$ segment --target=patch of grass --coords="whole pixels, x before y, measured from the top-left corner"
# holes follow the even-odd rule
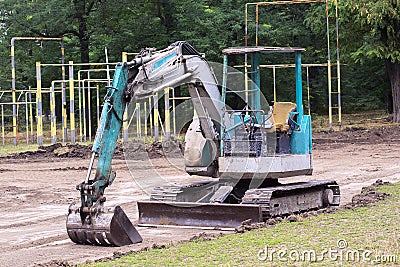
[[[367,128],[383,126],[392,124],[386,121],[389,115],[385,110],[373,110],[371,111],[367,111],[359,113],[354,113],[348,114],[342,113],[342,129],[349,127],[363,127]],[[312,114],[312,123],[313,131],[324,131],[329,130],[329,119],[328,115],[322,115]],[[332,120],[333,130],[339,130],[338,121],[338,115],[333,115]]]
[[[391,194],[390,198],[368,206],[351,210],[341,210],[335,213],[321,215],[302,219],[296,223],[282,222],[273,227],[263,228],[240,234],[227,235],[213,240],[198,240],[171,246],[165,249],[150,249],[149,251],[135,252],[131,254],[109,262],[94,263],[90,266],[261,266],[335,266],[339,265],[348,266],[361,266],[386,263],[391,266],[400,263],[400,234],[399,230],[400,218],[400,183],[394,185],[380,187],[379,191]]]
[[[8,144],[4,146],[0,146],[0,156],[2,156],[10,154],[23,152],[30,151],[34,151],[38,150],[38,145],[36,144],[19,144],[16,146],[15,146],[11,144]]]

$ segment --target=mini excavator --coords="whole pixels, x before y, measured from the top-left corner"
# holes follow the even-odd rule
[[[66,225],[69,237],[74,243],[110,246],[121,246],[141,242],[142,238],[120,206],[106,210],[104,191],[114,181],[116,174],[111,168],[111,162],[123,121],[123,114],[129,102],[143,100],[166,88],[186,84],[196,113],[186,133],[184,154],[185,169],[190,175],[207,176],[209,180],[188,184],[165,184],[154,188],[149,201],[138,201],[139,225],[180,225],[197,227],[228,228],[240,226],[243,221],[261,222],[275,216],[281,216],[340,204],[340,189],[334,180],[317,180],[293,183],[281,183],[285,178],[312,174],[312,142],[311,117],[304,114],[302,92],[301,54],[305,49],[288,47],[238,47],[224,49],[223,79],[220,86],[209,62],[189,44],[181,41],[172,44],[164,50],[144,49],[130,62],[119,63],[116,67],[112,84],[108,89],[92,150],[92,155],[85,181],[77,185],[81,198],[81,204],[70,204]],[[295,102],[276,102],[270,108],[260,89],[260,57],[271,55],[294,55],[295,75]],[[228,67],[228,59],[234,56],[244,56],[251,63],[247,66],[252,70],[242,74],[245,82],[229,82],[229,78],[239,74]],[[244,104],[242,108],[231,108],[228,104],[229,99]],[[90,176],[96,164],[94,177]]]

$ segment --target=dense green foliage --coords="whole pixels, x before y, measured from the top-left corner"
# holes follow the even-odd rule
[[[172,42],[179,40],[185,40],[191,43],[197,50],[206,54],[206,58],[211,61],[221,62],[221,50],[226,47],[244,45],[245,3],[251,1],[237,0],[186,0],[182,1],[174,0],[141,1],[133,0],[113,1],[109,0],[0,0],[0,87],[9,90],[11,74],[9,56],[9,46],[11,38],[17,36],[64,37],[66,49],[66,61],[83,62],[105,62],[104,47],[108,48],[110,61],[121,61],[121,51],[137,52],[143,47],[163,48]],[[339,0],[340,13],[341,55],[346,66],[342,67],[342,83],[344,112],[381,108],[386,108],[391,91],[390,75],[388,62],[399,62],[399,3],[395,0],[376,1],[358,0]],[[260,7],[259,45],[276,46],[298,46],[307,48],[303,63],[325,63],[327,58],[325,3]],[[16,43],[16,67],[17,87],[22,88],[35,85],[35,60],[47,63],[60,63],[59,43],[53,42],[29,42],[21,41]],[[325,68],[310,68],[311,103],[313,112],[326,113],[327,107],[327,84]],[[293,88],[284,70],[277,71],[278,100],[290,100]],[[262,74],[264,79],[263,89],[270,100],[272,96],[272,79],[270,70],[264,70]],[[48,86],[51,80],[60,78],[60,71],[48,68],[42,73],[44,86]],[[249,24],[250,45],[254,43],[254,24]],[[334,36],[334,20],[331,20],[331,36]],[[250,10],[249,15],[254,16],[254,10]],[[386,32],[385,39],[381,36]]]

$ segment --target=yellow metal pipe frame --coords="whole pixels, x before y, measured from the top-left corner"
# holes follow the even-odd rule
[[[33,126],[33,118],[32,114],[33,110],[33,102],[18,102],[16,93],[27,94],[31,97],[32,93],[36,94],[36,115],[37,119],[36,132],[38,143],[39,145],[43,145],[44,138],[43,135],[43,108],[42,97],[43,93],[49,93],[50,97],[51,123],[51,130],[52,142],[53,144],[56,137],[55,108],[55,93],[60,92],[66,95],[64,84],[69,82],[70,110],[71,110],[72,105],[75,105],[75,100],[73,96],[75,93],[73,88],[75,80],[73,78],[73,67],[72,70],[72,81],[71,77],[67,80],[57,80],[62,83],[61,91],[57,91],[54,87],[47,90],[43,90],[41,82],[41,66],[51,66],[55,67],[60,66],[69,66],[69,68],[74,66],[89,65],[98,66],[107,64],[101,63],[79,64],[74,64],[73,62],[69,62],[69,64],[44,64],[37,62],[36,68],[37,76],[37,80],[36,82],[38,86],[35,88],[29,87],[29,90],[15,89],[14,91],[4,90],[4,92],[9,92],[14,93],[15,100],[8,104],[15,106],[15,114],[18,114],[18,105],[29,105],[29,117],[24,119],[29,120],[30,127],[30,131],[32,138],[32,142],[34,142],[33,133],[34,133]],[[68,130],[67,126],[67,122],[66,97],[63,101],[65,101],[65,105],[63,105],[63,116],[64,120],[63,125],[65,124],[65,129]],[[71,129],[71,141],[74,141],[75,122],[70,121]],[[100,82],[107,82],[107,79],[91,79],[87,81]],[[94,69],[93,72],[104,71],[103,69]],[[74,114],[70,113],[70,117],[75,118]],[[99,99],[97,99],[97,105],[99,105]],[[114,63],[110,63],[111,66]],[[14,139],[14,132],[13,137]]]
[[[85,119],[86,115],[86,103],[84,94],[83,95],[83,105],[82,105],[81,86],[81,84],[83,88],[82,89],[84,93],[84,82],[85,81],[89,82],[93,80],[90,79],[90,73],[93,72],[109,72],[109,69],[105,69],[104,68],[100,69],[89,69],[79,70],[78,73],[78,93],[79,97],[78,97],[79,119],[79,131],[80,141],[86,141],[86,119],[83,120],[83,131],[82,133],[82,107],[83,107],[83,116]],[[85,72],[87,73],[88,79],[81,80],[82,75],[80,74]],[[89,123],[89,139],[91,142],[91,120]],[[99,121],[99,112],[97,112],[97,117]],[[108,79],[104,80],[108,82]],[[83,136],[84,131],[85,135]],[[89,117],[90,121],[91,117]]]
[[[67,123],[67,110],[66,108],[67,104],[66,89],[65,84],[69,82],[71,80],[66,80],[65,77],[65,68],[66,64],[56,64],[58,63],[52,64],[47,64],[39,63],[39,73],[41,73],[41,67],[57,67],[62,66],[62,76],[63,76],[61,80],[55,80],[57,83],[57,81],[61,82],[62,103],[62,126],[63,132],[62,137],[62,141],[64,144],[67,140],[67,134],[68,130]]]
[[[51,106],[51,118],[52,122],[51,124],[51,128],[52,144],[56,143],[57,139],[56,134],[56,124],[55,97],[55,93],[57,92],[61,92],[63,97],[64,94],[65,96],[65,83],[66,83],[70,82],[69,81],[69,80],[62,79],[64,80],[53,80],[51,83],[51,96],[53,93],[53,103]],[[62,124],[63,124],[67,122],[66,110],[64,106],[62,108]],[[61,85],[61,89],[62,90],[58,91],[55,90],[55,85],[58,83],[62,84]],[[65,138],[63,138],[63,143],[65,142]]]
[[[176,126],[176,100],[188,100],[191,98],[189,97],[177,97],[175,96],[175,92],[174,88],[171,88],[172,93],[172,97],[169,97],[169,100],[172,101],[172,116],[173,132],[173,136],[177,137]]]
[[[86,133],[88,129],[89,138],[90,142],[92,137],[91,126],[92,124],[90,110],[91,106],[91,102],[89,101],[87,102],[88,104],[87,111],[88,109],[88,114],[86,114],[86,101],[85,90],[86,88],[87,90],[89,99],[90,99],[91,89],[92,89],[90,86],[90,82],[101,83],[108,83],[108,79],[92,79],[90,78],[81,80],[79,75],[78,80],[79,87],[78,85],[79,95],[78,101],[79,111],[79,126],[80,140],[85,142],[87,141],[86,137]],[[97,104],[97,124],[99,120],[99,100],[98,98],[96,102]],[[83,112],[83,118],[86,118],[88,115],[88,122],[87,124],[86,119],[83,119],[83,124],[82,121],[82,110]],[[87,88],[85,86],[85,82],[89,83]],[[83,132],[82,129],[82,125],[83,127]]]
[[[11,39],[10,46],[11,68],[12,80],[12,102],[16,103],[16,82],[15,59],[15,41],[27,40],[38,41],[59,41],[61,45],[61,49],[62,65],[64,62],[64,43],[62,38],[57,38],[37,37],[14,37]],[[14,146],[18,145],[17,144],[18,134],[17,109],[17,106],[14,103],[13,107],[13,130]],[[65,70],[61,72],[65,73]]]

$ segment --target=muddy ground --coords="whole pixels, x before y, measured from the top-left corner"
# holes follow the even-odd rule
[[[124,253],[191,239],[204,235],[202,229],[162,228],[137,227],[144,239],[143,243],[120,248],[99,247],[76,245],[69,240],[65,228],[65,220],[69,204],[74,201],[79,201],[79,192],[75,190],[75,185],[83,181],[89,164],[89,148],[81,146],[72,146],[66,147],[54,146],[50,148],[42,148],[38,153],[24,153],[0,158],[0,212],[0,266],[54,265],[71,264],[110,257]],[[296,177],[285,181],[295,181],[317,179],[335,179],[341,187],[343,205],[351,202],[352,197],[360,192],[362,187],[370,185],[378,179],[393,182],[400,181],[400,164],[398,164],[400,147],[400,127],[387,125],[372,129],[348,128],[338,132],[322,132],[314,134],[314,175],[310,177]],[[136,201],[148,199],[149,189],[163,181],[174,182],[186,182],[190,180],[182,169],[182,158],[176,156],[178,147],[170,147],[168,152],[163,154],[174,153],[173,157],[163,158],[159,147],[156,145],[149,148],[151,159],[145,160],[145,152],[136,151],[128,155],[127,162],[120,148],[112,168],[117,171],[117,178],[113,185],[106,191],[107,205],[112,206],[120,204],[133,222],[137,223],[137,214]],[[206,234],[219,235],[220,231],[206,231]]]

